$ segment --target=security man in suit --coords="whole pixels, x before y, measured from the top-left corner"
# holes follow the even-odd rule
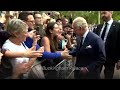
[[[112,17],[113,11],[101,11],[101,17],[104,22],[103,24],[100,24],[92,31],[101,37],[105,44],[106,60],[105,64],[104,65],[105,69],[104,70],[105,79],[112,79],[114,74],[114,71],[115,63],[118,62],[120,55],[119,56],[120,52],[120,23],[116,21],[114,21]],[[101,69],[102,71],[102,66]]]

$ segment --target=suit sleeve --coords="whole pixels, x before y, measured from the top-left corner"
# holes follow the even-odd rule
[[[119,24],[119,29],[117,35],[118,33],[117,37],[118,35],[117,40],[117,57],[119,61],[120,59],[120,26]]]
[[[76,52],[77,46],[75,45],[69,53],[70,56],[71,54],[74,58],[76,56]]]
[[[105,64],[106,57],[105,53],[105,49],[104,44],[101,38],[98,38],[95,43],[96,43],[94,48],[95,50],[95,54],[96,60],[91,64],[87,66],[87,68],[91,73],[91,71],[93,72],[97,69],[95,68],[99,68],[102,64],[103,65],[104,62]]]
[[[94,26],[93,32],[99,36],[99,32],[100,32],[103,25],[100,24],[98,25],[95,27]]]

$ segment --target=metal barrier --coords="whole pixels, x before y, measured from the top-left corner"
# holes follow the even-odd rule
[[[65,59],[60,62],[60,63],[55,66],[55,68],[57,72],[57,78],[60,79],[74,79],[74,70],[76,58],[72,58],[71,60],[67,60]]]

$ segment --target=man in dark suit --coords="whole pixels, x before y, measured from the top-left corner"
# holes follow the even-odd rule
[[[95,33],[100,36],[103,40],[105,44],[106,57],[106,61],[104,65],[105,69],[104,70],[105,79],[111,79],[113,78],[115,63],[119,61],[117,60],[120,60],[119,58],[120,54],[119,56],[120,52],[120,23],[116,21],[113,20],[112,17],[113,12],[111,11],[101,11],[101,15],[102,19],[104,22],[103,24],[99,24],[93,31]],[[102,68],[101,69],[102,71]]]
[[[72,53],[73,57],[75,54],[76,58],[75,71],[74,73],[75,79],[100,79],[100,70],[101,64],[102,66],[105,61],[105,51],[104,44],[101,38],[97,35],[92,32],[91,33],[88,29],[88,25],[86,21],[83,17],[78,17],[75,19],[74,20],[72,25],[77,36],[77,43],[76,52]]]

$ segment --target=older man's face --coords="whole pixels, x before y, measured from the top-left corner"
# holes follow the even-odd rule
[[[79,36],[80,34],[79,26],[78,28],[76,25],[76,23],[74,23],[73,26],[74,33]]]
[[[79,36],[82,37],[85,31],[84,31],[82,27],[78,27],[75,22],[73,25],[73,27],[74,33]]]

